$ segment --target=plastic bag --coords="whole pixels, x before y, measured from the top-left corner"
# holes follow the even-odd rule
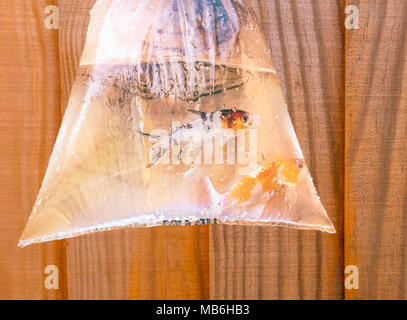
[[[210,223],[269,225],[273,224],[305,229],[316,229],[329,232],[336,232],[317,195],[292,126],[265,40],[250,9],[241,0],[121,0],[99,0],[92,9],[90,24],[78,74],[40,192],[19,244],[25,246],[33,243],[77,236],[86,233],[128,226],[184,225]]]

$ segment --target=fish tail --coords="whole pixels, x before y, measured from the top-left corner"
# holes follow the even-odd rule
[[[159,148],[158,150],[154,152],[153,157],[151,163],[147,164],[146,167],[147,168],[151,168],[161,157],[165,155],[165,154],[168,150],[169,149],[165,149]]]
[[[161,138],[160,136],[154,135],[149,134],[138,130],[136,131],[145,137],[150,139],[153,140]]]

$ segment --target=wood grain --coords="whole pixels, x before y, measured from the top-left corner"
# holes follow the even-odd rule
[[[343,218],[344,122],[344,45],[343,19],[344,3],[340,1],[322,1],[266,0],[257,2],[252,1],[272,50],[272,56],[289,108],[293,123],[310,170],[323,203],[337,230],[337,234],[329,235],[312,231],[301,231],[270,227],[210,226],[210,284],[211,298],[218,299],[343,299]]]
[[[208,226],[198,226],[189,228],[167,227],[161,227],[150,229],[129,229],[90,235],[67,241],[67,260],[69,299],[204,299],[209,297],[208,244]],[[79,62],[85,39],[90,10],[95,0],[59,0],[60,18],[60,30],[61,82],[62,102],[65,108]]]
[[[351,1],[359,7],[360,19],[360,30],[347,30],[346,55],[346,178],[345,245],[346,265],[356,265],[359,270],[359,290],[346,290],[346,299],[407,299],[406,275],[407,235],[407,78],[407,1],[392,0],[386,1],[373,0],[369,1]]]
[[[400,0],[343,0],[251,0],[272,51],[273,59],[299,140],[322,200],[338,232],[334,235],[269,227],[204,226],[187,228],[173,227],[117,230],[20,249],[16,245],[39,189],[77,70],[89,19],[89,11],[95,0],[59,0],[60,32],[44,28],[45,7],[57,2],[52,0],[2,0],[0,6],[0,299],[236,299],[377,299],[407,299],[407,235],[407,38],[407,2]],[[44,288],[44,267],[50,264],[58,265],[60,274],[60,290],[50,291]],[[344,30],[344,9],[347,4],[357,4],[360,14],[360,30]],[[343,286],[344,265],[356,265],[359,269],[359,290],[345,290]]]
[[[55,242],[22,249],[17,247],[17,243],[31,210],[41,184],[60,123],[59,93],[58,36],[57,30],[49,30],[45,28],[44,21],[47,16],[44,12],[45,8],[55,2],[42,0],[23,1],[3,0],[0,5],[0,168],[0,299],[62,299],[67,297],[64,241]],[[59,268],[59,290],[48,290],[44,288],[45,266],[53,264]]]

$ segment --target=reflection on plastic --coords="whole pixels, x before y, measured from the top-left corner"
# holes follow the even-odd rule
[[[243,1],[221,0],[121,1],[99,0],[92,10],[86,43],[77,77],[47,171],[32,213],[20,240],[20,246],[128,226],[154,226],[166,224],[180,224],[223,223],[247,225],[276,225],[335,232],[317,194],[296,138],[264,38],[250,10]]]

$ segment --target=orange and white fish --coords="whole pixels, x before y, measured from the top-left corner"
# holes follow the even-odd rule
[[[271,197],[280,191],[285,190],[290,187],[294,187],[297,183],[301,174],[305,169],[305,161],[302,159],[292,159],[289,160],[274,162],[263,167],[252,176],[245,176],[226,194],[227,201],[230,205],[234,203],[245,205],[253,202],[265,197],[266,198]]]
[[[228,129],[236,134],[237,130],[251,127],[257,124],[258,117],[252,115],[245,111],[233,108],[210,112],[206,112],[189,109],[188,111],[193,114],[199,115],[199,117],[174,128],[171,127],[169,135],[165,136],[160,136],[139,131],[139,133],[153,142],[151,158],[147,168],[152,166],[169,151],[170,143],[179,147],[179,152],[178,159],[182,158],[184,150],[188,149],[201,148],[203,140],[207,137],[212,139],[211,133],[218,129]],[[192,135],[195,139],[191,138]]]

